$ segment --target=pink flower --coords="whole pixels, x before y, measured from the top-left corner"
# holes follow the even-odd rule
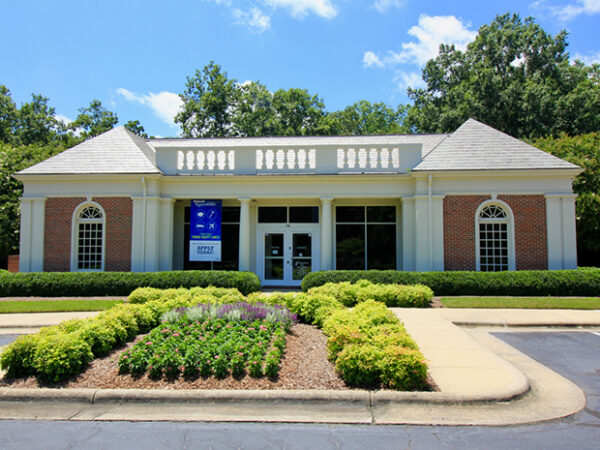
[[[153,344],[151,343],[153,342],[150,341],[146,342],[147,347],[148,346],[151,346]]]

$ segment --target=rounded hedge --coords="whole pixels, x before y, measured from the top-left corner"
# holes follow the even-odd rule
[[[435,295],[439,296],[450,295],[469,295],[484,296],[488,295],[503,296],[600,296],[600,268],[580,268],[573,270],[558,270],[487,272],[463,271],[429,272],[410,272],[387,270],[383,271],[375,270],[349,270],[312,272],[305,276],[302,282],[302,288],[305,292],[312,288],[330,283],[336,283],[345,282],[356,283],[360,280],[367,280],[373,283],[381,284],[424,285],[432,289]]]

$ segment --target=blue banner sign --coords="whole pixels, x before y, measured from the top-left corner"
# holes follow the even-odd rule
[[[192,200],[190,214],[190,236],[189,261],[221,261],[221,229],[222,207],[222,200]]]

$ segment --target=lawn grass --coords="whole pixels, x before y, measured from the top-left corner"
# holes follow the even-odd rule
[[[22,313],[45,312],[62,312],[85,311],[100,311],[108,309],[124,302],[121,300],[46,300],[42,301],[4,301],[0,302],[0,313]]]
[[[600,298],[596,297],[581,298],[551,297],[442,297],[441,302],[445,307],[452,308],[496,308],[529,309],[600,309]]]

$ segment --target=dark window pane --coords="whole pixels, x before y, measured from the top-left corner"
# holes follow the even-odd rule
[[[290,207],[290,223],[319,223],[319,207]]]
[[[239,266],[238,264],[239,258],[239,224],[222,224],[222,258],[221,262],[213,262],[213,270],[230,270],[237,271]]]
[[[367,269],[371,270],[375,269],[379,269],[383,270],[387,269],[396,270],[396,225],[367,225]]]
[[[336,266],[337,270],[356,269],[360,270],[365,269],[365,262],[364,258],[365,254],[365,230],[364,225],[336,225]]]
[[[346,207],[340,206],[336,208],[336,222],[364,222],[365,218],[365,208],[361,206],[359,207]]]
[[[240,218],[240,207],[222,207],[222,222],[239,222]]]
[[[396,206],[377,206],[375,207],[367,207],[367,222],[387,222],[396,223]]]
[[[287,223],[287,207],[258,207],[258,223]]]
[[[189,206],[184,208],[184,221],[185,223],[189,223],[190,221],[191,213],[191,209]]]

